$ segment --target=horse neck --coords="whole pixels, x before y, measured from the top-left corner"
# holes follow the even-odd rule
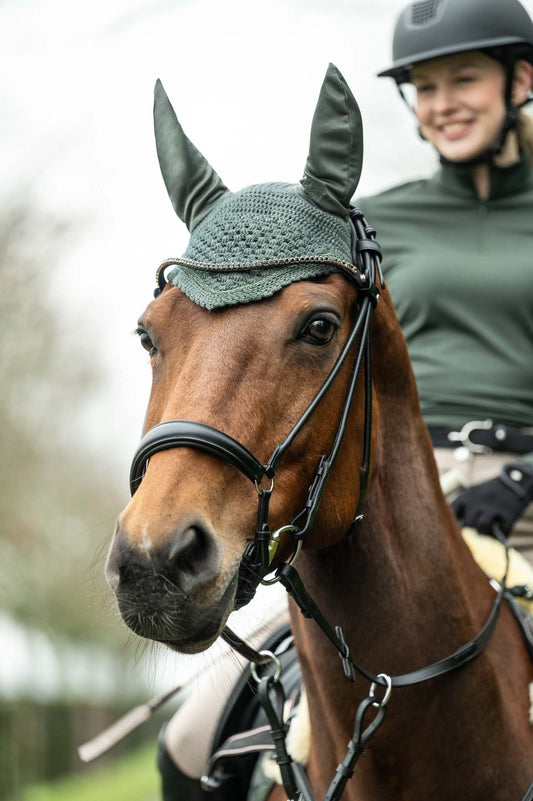
[[[430,440],[419,409],[415,385],[403,338],[394,325],[390,331],[376,331],[374,381],[376,400],[374,463],[360,528],[327,550],[302,552],[298,570],[307,589],[332,627],[340,624],[353,660],[375,674],[398,675],[419,669],[453,653],[478,633],[488,616],[495,593],[471,557],[451,511],[441,492]],[[486,798],[483,788],[494,764],[499,764],[518,795],[521,780],[526,787],[525,769],[532,744],[525,707],[529,666],[521,665],[522,674],[511,702],[520,732],[509,736],[507,711],[503,699],[509,666],[525,660],[520,641],[499,628],[489,650],[453,675],[407,688],[394,688],[385,724],[367,748],[373,754],[358,766],[344,797],[349,801],[369,796],[384,801],[400,797],[393,787],[417,787],[409,796],[443,801],[451,797]],[[293,605],[291,617],[305,685],[308,691],[312,738],[308,773],[320,792],[326,788],[353,732],[354,718],[359,702],[369,693],[369,683],[358,676],[352,685],[344,677],[338,653],[314,621],[304,619]],[[463,765],[451,776],[440,760],[445,752],[448,765]],[[490,798],[508,798],[506,789]],[[427,752],[428,743],[439,744]],[[421,768],[420,754],[426,754]]]
[[[416,387],[405,344],[390,303],[387,299],[373,329],[375,424],[373,466],[361,525],[355,532],[327,550],[303,554],[299,569],[311,596],[316,598],[330,624],[341,625],[352,653],[370,671],[397,674],[413,670],[447,655],[472,637],[484,622],[493,594],[481,572],[473,562],[462,539],[457,523],[441,492],[429,436],[419,409]],[[325,653],[329,647],[332,652],[331,659],[324,661],[336,675],[340,664],[336,654],[317,627],[308,625],[305,636],[306,644]],[[349,432],[348,436],[358,437],[361,433]]]

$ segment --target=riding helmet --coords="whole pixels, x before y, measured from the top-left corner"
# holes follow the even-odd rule
[[[525,59],[533,63],[533,21],[519,0],[415,0],[404,9],[396,23],[393,40],[393,65],[380,72],[378,77],[393,77],[398,84],[409,82],[409,72],[414,64],[441,56],[472,50],[495,50],[491,55],[505,61],[510,54],[513,60]],[[497,57],[501,47],[502,56]]]

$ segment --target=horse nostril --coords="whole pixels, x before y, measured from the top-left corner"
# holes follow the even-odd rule
[[[173,537],[168,552],[168,563],[175,569],[171,572],[177,573],[178,584],[186,591],[198,589],[198,585],[207,584],[218,574],[219,566],[219,555],[214,539],[199,526],[191,526],[181,532],[177,532]]]
[[[174,588],[189,596],[201,592],[216,579],[220,571],[221,553],[214,534],[200,525],[190,525],[182,530],[175,531],[162,546],[147,551],[131,543],[123,531],[117,530],[107,561],[106,574],[109,585],[117,596],[127,591],[139,597],[144,592],[152,593],[169,581]]]
[[[204,536],[200,529],[194,527],[190,527],[182,533],[175,535],[171,544],[168,555],[168,560],[175,563],[181,569],[186,569],[189,562],[194,564],[198,555],[201,559],[201,553],[202,547],[201,542]]]

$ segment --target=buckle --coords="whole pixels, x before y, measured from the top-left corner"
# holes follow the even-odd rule
[[[493,453],[490,447],[473,442],[470,437],[473,432],[479,430],[489,430],[493,427],[493,423],[491,419],[487,419],[483,421],[470,421],[466,423],[460,431],[450,431],[447,436],[449,441],[454,442],[459,442],[463,447],[467,448],[470,453],[487,454]]]

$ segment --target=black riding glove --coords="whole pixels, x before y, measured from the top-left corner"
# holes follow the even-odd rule
[[[465,489],[451,504],[453,510],[462,526],[472,527],[484,534],[492,534],[493,525],[498,523],[505,536],[509,534],[514,524],[518,520],[533,497],[533,463],[523,461],[505,464],[498,478]]]

